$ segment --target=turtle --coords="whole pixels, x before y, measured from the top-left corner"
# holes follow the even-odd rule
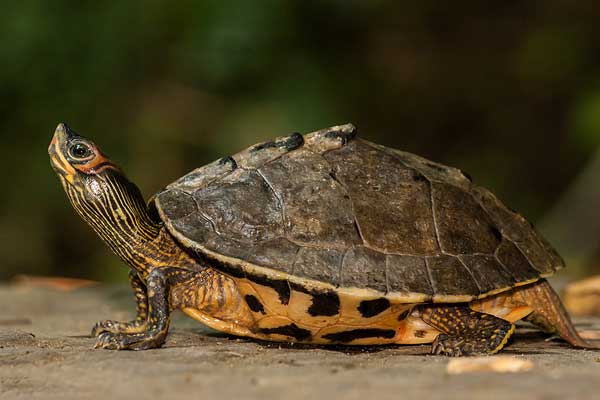
[[[137,303],[137,316],[130,322],[107,320],[94,324],[95,348],[142,350],[164,345],[172,311],[179,310],[216,331],[257,340],[322,345],[380,345],[431,344],[432,353],[450,356],[487,355],[501,351],[514,331],[516,321],[527,320],[578,348],[599,348],[578,335],[565,308],[546,278],[565,266],[561,257],[524,217],[502,204],[491,192],[473,183],[468,174],[410,153],[382,146],[358,137],[352,124],[335,126],[304,135],[296,133],[255,145],[196,169],[166,186],[146,202],[137,186],[93,143],[61,122],[56,129],[48,149],[51,162],[74,209],[129,268],[129,278]]]

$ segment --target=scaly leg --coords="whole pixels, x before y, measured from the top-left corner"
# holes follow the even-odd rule
[[[95,348],[141,350],[159,347],[164,343],[167,333],[169,325],[171,308],[169,302],[169,298],[170,286],[190,278],[194,274],[184,269],[173,267],[166,267],[164,268],[157,268],[151,271],[147,278],[148,318],[143,331],[135,333],[125,333],[121,332],[117,333],[106,331],[99,334]]]
[[[501,350],[516,327],[509,322],[491,315],[474,311],[466,305],[451,306],[447,305],[424,306],[421,310],[421,317],[426,323],[442,332],[438,336],[433,343],[432,350],[433,354],[442,354],[450,356],[483,355],[493,354]]]
[[[584,339],[579,335],[561,301],[557,294],[546,280],[543,279],[535,283],[515,289],[515,296],[521,298],[523,302],[534,310],[526,319],[538,326],[548,333],[558,334],[564,340],[573,346],[582,348],[595,349],[600,349],[600,341],[591,342]]]
[[[145,285],[136,273],[130,270],[129,275],[129,281],[135,295],[137,306],[137,315],[134,320],[127,322],[122,322],[111,320],[98,321],[92,329],[92,336],[97,336],[103,332],[122,333],[138,333],[144,331],[148,316],[148,304]]]

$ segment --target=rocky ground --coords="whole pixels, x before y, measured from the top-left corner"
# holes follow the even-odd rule
[[[128,319],[135,308],[126,287],[99,287],[67,292],[28,287],[0,286],[0,399],[55,399],[120,398],[138,399],[171,398],[302,399],[306,398],[383,399],[547,399],[585,399],[600,398],[600,352],[572,349],[560,341],[545,341],[545,336],[525,327],[520,329],[503,354],[531,361],[534,367],[528,372],[508,373],[471,373],[452,375],[447,372],[448,358],[428,354],[429,346],[409,346],[361,349],[351,348],[323,348],[275,345],[228,337],[209,330],[180,314],[175,317],[165,348],[141,352],[92,350],[94,340],[88,336],[91,326],[99,319]],[[577,320],[579,329],[600,329],[600,319]]]

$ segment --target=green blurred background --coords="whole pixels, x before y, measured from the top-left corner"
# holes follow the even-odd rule
[[[0,16],[0,112],[2,191],[0,198],[0,280],[19,274],[57,275],[111,281],[124,279],[127,271],[73,211],[49,165],[46,148],[57,123],[62,121],[94,140],[121,165],[148,196],[191,169],[271,137],[352,122],[366,139],[412,152],[465,170],[538,225],[569,261],[573,276],[600,272],[600,194],[600,34],[600,9],[595,1],[543,1],[463,2],[370,0],[276,1],[128,1],[31,1],[4,2]]]

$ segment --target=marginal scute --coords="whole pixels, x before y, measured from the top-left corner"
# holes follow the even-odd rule
[[[208,219],[198,212],[192,213],[182,216],[177,212],[178,208],[174,207],[168,207],[165,214],[175,230],[181,233],[186,238],[188,242],[194,242],[205,243],[213,238],[216,238],[217,234],[213,230],[212,225]],[[165,206],[169,204],[167,198],[161,197],[161,206]],[[163,198],[165,202],[163,203]]]
[[[497,250],[496,256],[507,272],[509,272],[516,282],[525,282],[539,277],[538,272],[534,269],[526,258],[517,247],[515,244],[509,241],[504,241]]]
[[[430,204],[430,190],[428,182],[421,180],[415,170],[407,167],[394,157],[370,146],[360,139],[356,139],[341,149],[328,153],[324,156],[333,167],[337,178],[348,190],[352,201],[357,223],[364,240],[371,247],[389,253],[417,255],[435,255],[440,251],[436,239],[434,222]]]
[[[492,193],[485,189],[477,187],[473,191],[474,195],[482,205],[493,221],[495,225],[499,227],[503,235],[516,244],[519,249],[524,253],[531,264],[541,274],[547,275],[564,267],[564,261],[539,233],[535,229],[526,219],[510,210],[499,201]]]
[[[420,257],[401,255],[386,255],[387,277],[389,288],[389,292],[396,293],[419,293],[425,295],[425,298],[431,298],[433,295],[433,289],[430,282],[427,268],[424,257]]]
[[[220,254],[227,254],[230,256],[242,259],[248,256],[248,246],[244,243],[239,242],[232,238],[224,237],[217,234],[213,229],[212,223],[200,213],[196,212],[179,219],[172,220],[171,223],[174,229],[182,233],[185,238],[183,244],[197,251],[200,250],[196,244],[201,243],[207,248]]]
[[[482,293],[490,292],[511,286],[516,283],[515,279],[506,271],[503,268],[495,257],[491,255],[475,254],[477,255],[464,255],[459,257],[463,264],[471,273]]]
[[[163,192],[160,195],[161,201],[167,212],[169,219],[176,220],[186,217],[197,211],[197,206],[192,196],[183,191],[182,191],[176,189]]]
[[[340,271],[342,264],[342,259],[344,252],[338,249],[322,249],[306,247],[301,247],[296,256],[293,268],[293,275],[296,276],[330,284],[335,287],[340,286]]]
[[[475,299],[480,293],[477,284],[469,272],[457,257],[445,255],[427,258],[426,260],[434,290],[434,296],[470,296]]]
[[[383,293],[387,292],[386,274],[385,267],[385,255],[381,253],[365,247],[360,246],[349,249],[344,256],[342,266],[342,286],[372,289]]]
[[[443,183],[432,182],[434,211],[441,245],[443,251],[450,254],[465,254],[480,253],[493,254],[500,241],[495,233],[496,227],[485,211],[477,202],[471,194],[458,187]]]
[[[300,248],[297,244],[291,242],[284,238],[277,238],[270,241],[262,242],[251,245],[247,245],[247,253],[246,260],[254,264],[276,269],[289,274],[293,274],[293,265],[297,254]]]
[[[299,149],[285,157],[281,157],[258,170],[283,205],[284,231],[287,237],[297,242],[322,246],[335,245],[348,247],[354,244],[360,244],[361,240],[354,226],[354,219],[351,201],[347,197],[344,188],[330,175],[331,169],[327,162],[320,156],[305,149]]]

